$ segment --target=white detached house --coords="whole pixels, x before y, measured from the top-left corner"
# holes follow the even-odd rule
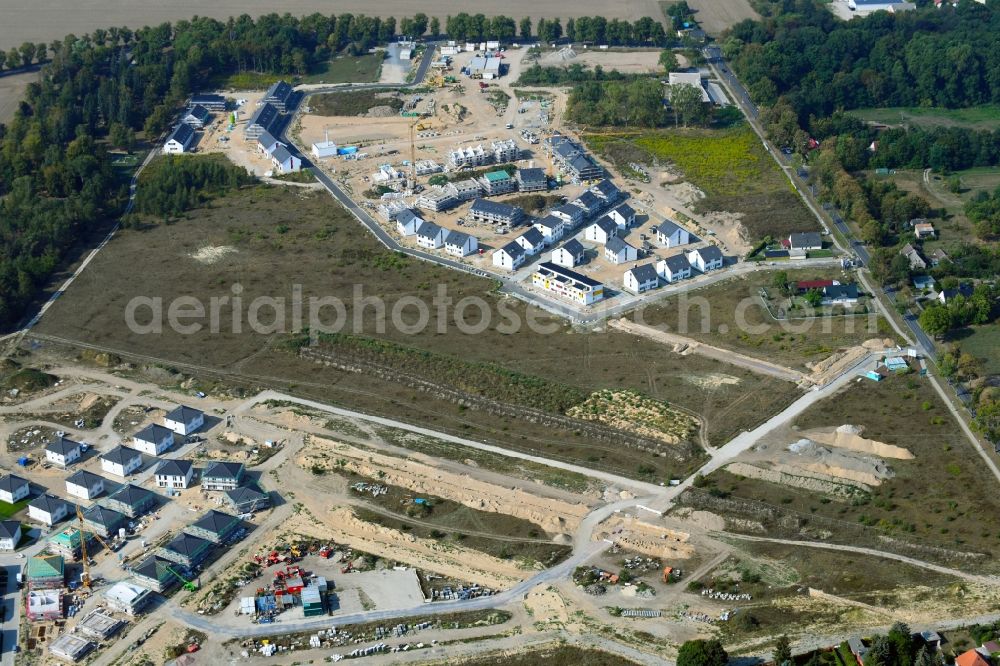
[[[204,425],[204,413],[199,410],[185,406],[179,406],[166,415],[164,419],[164,425],[175,433],[185,436],[190,434],[196,431]]]
[[[61,437],[55,441],[48,444],[45,449],[46,461],[55,465],[62,467],[66,467],[79,460],[82,456],[82,448],[80,443],[68,439],[64,437]]]
[[[429,222],[424,222],[417,227],[416,236],[416,241],[418,246],[425,249],[434,249],[441,248],[444,244],[445,234],[445,230],[436,224]]]
[[[525,252],[517,242],[511,240],[511,242],[495,251],[494,251],[492,260],[494,266],[513,271],[524,263],[526,256]]]
[[[408,237],[416,234],[417,230],[424,222],[422,218],[409,209],[405,209],[396,214],[396,225],[397,231],[401,236]]]
[[[638,294],[656,288],[659,284],[659,277],[653,264],[643,264],[632,268],[626,271],[624,275],[624,284],[625,288],[634,293]]]
[[[702,272],[706,272],[722,268],[724,261],[721,251],[715,246],[709,246],[690,251],[687,255],[688,260],[692,266]]]
[[[627,204],[621,204],[607,214],[614,222],[618,225],[619,229],[625,229],[633,227],[636,222],[636,212]]]
[[[152,423],[133,435],[133,444],[138,451],[152,456],[157,456],[170,449],[174,444],[174,429],[170,427],[166,427]],[[120,474],[121,477],[127,474]]]
[[[585,238],[590,241],[605,244],[612,238],[617,237],[619,228],[617,224],[607,216],[603,216],[585,228]]]
[[[188,488],[193,477],[193,466],[191,462],[186,460],[163,460],[155,471],[155,479],[158,487],[164,488],[183,489]]]
[[[12,474],[8,474],[0,478],[0,500],[9,504],[13,504],[27,497],[30,493],[30,485],[27,480]]]
[[[668,220],[660,224],[656,229],[656,235],[659,243],[667,248],[671,248],[691,243],[690,233],[685,229],[672,221]]]
[[[105,491],[104,480],[101,476],[81,469],[66,479],[66,490],[68,495],[86,500],[92,500],[102,494]]]
[[[69,510],[67,503],[63,500],[50,494],[43,494],[28,504],[28,515],[30,519],[50,527],[64,518],[68,514]]]
[[[560,247],[553,251],[551,255],[551,262],[559,266],[567,268],[573,268],[582,263],[585,259],[585,249],[583,245],[575,239],[571,239]]]
[[[4,520],[0,522],[0,551],[9,552],[14,551],[21,538],[21,523],[17,520]]]
[[[690,263],[684,254],[671,256],[656,263],[656,271],[666,282],[671,283],[680,280],[690,278],[692,274],[692,268]]]
[[[143,461],[142,454],[140,451],[120,445],[101,456],[101,467],[104,472],[123,478],[128,476],[142,467]],[[172,431],[171,433],[171,443],[172,441]]]

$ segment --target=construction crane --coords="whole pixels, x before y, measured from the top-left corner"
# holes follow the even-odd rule
[[[410,141],[411,181],[412,187],[416,187],[416,154],[414,133],[415,127],[421,120],[417,119],[409,127]]]
[[[78,503],[76,506],[76,514],[80,527],[81,553],[84,571],[81,577],[81,583],[83,587],[89,591],[92,585],[91,581],[90,572],[89,556],[87,552],[86,543],[86,533],[84,529],[84,521],[82,509]]]

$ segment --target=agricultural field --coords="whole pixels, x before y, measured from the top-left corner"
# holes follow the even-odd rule
[[[196,15],[223,20],[245,14],[255,17],[274,12],[275,6],[262,0],[224,0],[209,5],[193,2],[123,4],[114,0],[88,0],[68,6],[60,0],[44,0],[29,4],[13,0],[0,0],[0,13],[4,18],[0,30],[0,48],[8,49],[25,41],[46,42],[63,38],[70,33],[79,35],[112,25],[125,26],[133,29],[191,18]],[[488,16],[503,14],[518,20],[525,15],[536,21],[540,18],[566,18],[581,16],[601,16],[634,21],[646,16],[658,19],[663,15],[656,0],[623,0],[610,5],[599,0],[582,0],[571,5],[557,4],[546,5],[526,0],[515,0],[502,5],[481,7],[482,12]],[[467,4],[453,0],[431,0],[416,6],[409,0],[391,0],[373,5],[363,0],[345,0],[337,4],[336,13],[364,14],[372,16],[403,18],[421,10],[430,17],[438,17],[443,23],[447,16],[470,10]],[[330,14],[330,4],[321,0],[296,0],[282,5],[281,11],[297,15],[306,15],[316,12]]]
[[[982,570],[997,571],[1000,565],[994,557],[1000,534],[992,518],[1000,508],[1000,498],[980,490],[996,483],[928,381],[915,375],[894,375],[878,383],[860,378],[843,390],[806,410],[794,423],[797,430],[853,425],[862,427],[863,437],[908,449],[915,458],[888,460],[892,475],[868,492],[843,501],[793,486],[751,479],[721,471],[708,476],[710,495],[732,506],[749,499],[773,516],[796,516],[801,533],[840,543],[893,545],[890,539],[928,549],[924,557],[958,559]],[[987,554],[978,560],[952,554],[956,552]]]
[[[775,320],[763,306],[759,293],[762,288],[772,292],[776,290],[773,284],[774,273],[768,270],[734,278],[647,306],[633,316],[636,320],[654,326],[667,325],[671,332],[695,338],[706,343],[805,371],[807,365],[821,360],[842,349],[858,345],[871,338],[891,336],[891,330],[883,318],[876,316],[837,317],[787,322]],[[838,269],[796,269],[787,272],[789,281],[835,279],[844,283],[855,281],[854,277]]]
[[[298,82],[304,84],[327,83],[364,83],[378,81],[382,62],[384,58],[384,52],[380,51],[373,54],[367,54],[360,56],[339,56],[324,63],[314,71],[301,78]]]
[[[816,230],[816,221],[806,208],[788,180],[765,150],[750,127],[744,124],[728,129],[670,129],[641,132],[627,132],[585,135],[585,140],[593,150],[615,164],[620,171],[628,172],[628,163],[672,165],[681,176],[705,194],[705,198],[695,204],[697,212],[726,211],[740,214],[740,222],[748,241],[755,242],[769,235],[776,238],[794,231]]]
[[[558,411],[603,388],[630,389],[681,408],[700,419],[706,439],[718,445],[788,404],[799,393],[792,383],[759,376],[710,359],[675,355],[656,343],[614,331],[588,333],[574,330],[562,320],[531,310],[535,326],[529,326],[526,305],[494,294],[495,283],[390,253],[324,194],[274,187],[253,187],[228,195],[167,224],[151,224],[120,232],[48,313],[37,332],[80,341],[167,368],[174,362],[210,387],[212,380],[252,388],[262,383],[307,397],[398,417],[450,433],[649,480],[688,475],[702,460],[696,441],[665,446],[666,457],[621,444],[632,435],[618,431],[611,442],[601,432],[602,425],[581,421],[569,428]],[[166,305],[181,295],[203,301],[232,295],[236,283],[241,288],[242,310],[257,296],[283,298],[280,309],[293,298],[293,285],[301,285],[303,298],[337,297],[344,300],[349,331],[357,317],[357,334],[347,339],[348,360],[363,362],[366,372],[333,368],[307,351],[343,353],[343,345],[302,346],[302,339],[277,332],[252,332],[244,311],[239,330],[231,326],[232,304],[221,304],[216,333],[208,325],[187,336],[166,325],[160,334],[133,332],[123,323],[127,303],[135,296],[161,297]],[[387,314],[404,295],[432,301],[440,286],[455,303],[466,296],[482,296],[493,324],[478,334],[456,332],[452,312],[439,320],[438,307],[431,308],[427,327],[414,333],[386,323],[384,334],[378,330],[375,306],[354,308],[353,297],[382,296]],[[455,403],[454,394],[425,388],[453,377],[456,366],[475,370],[452,387],[484,408]],[[495,413],[520,414],[542,385],[554,391],[534,408],[543,418],[497,418]],[[521,324],[512,335],[497,326],[510,321],[507,311]],[[474,311],[466,309],[467,322],[477,322]],[[411,324],[416,314],[404,312],[403,321]],[[260,319],[273,321],[267,308]],[[450,335],[438,334],[439,323]],[[725,419],[714,419],[725,408]]]
[[[864,121],[884,124],[890,126],[911,125],[925,128],[942,127],[959,127],[977,130],[994,130],[1000,127],[1000,105],[988,104],[968,108],[952,109],[916,107],[874,108],[852,110],[847,113]]]

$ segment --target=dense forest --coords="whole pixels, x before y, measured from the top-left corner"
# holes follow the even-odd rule
[[[962,107],[1000,101],[1000,13],[976,2],[962,2],[958,7],[926,8],[894,14],[881,11],[845,22],[835,17],[825,5],[814,0],[787,1],[785,11],[760,21],[744,21],[734,26],[722,43],[723,50],[753,97],[761,105],[770,106],[783,96],[797,112],[803,127],[811,116],[826,117],[838,110],[874,107],[923,106]]]
[[[246,170],[216,156],[186,155],[176,155],[165,157],[152,163],[142,174],[136,191],[135,212],[164,217],[174,216],[203,203],[214,196],[256,181]]]
[[[663,87],[656,78],[637,78],[628,82],[614,81],[591,81],[582,83],[573,88],[568,100],[566,113],[567,119],[585,125],[608,125],[628,127],[654,127],[666,124],[667,116],[663,101]]]

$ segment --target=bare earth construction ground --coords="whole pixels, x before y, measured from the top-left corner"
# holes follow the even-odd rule
[[[546,5],[523,0],[516,0],[502,4],[471,7],[467,3],[444,0],[421,1],[395,0],[374,4],[360,0],[342,0],[334,4],[317,0],[297,0],[277,6],[262,0],[226,0],[208,4],[186,0],[165,3],[137,2],[124,3],[114,0],[86,0],[70,3],[59,0],[45,0],[29,3],[18,0],[1,0],[0,5],[0,47],[8,49],[27,40],[37,42],[63,38],[70,33],[79,35],[114,24],[134,28],[201,16],[220,19],[247,14],[255,17],[274,12],[304,15],[316,12],[327,14],[352,13],[401,18],[420,12],[443,19],[463,11],[491,15],[501,14],[515,18],[567,18],[581,16],[602,16],[633,21],[646,16],[657,19],[663,15],[656,0],[622,0],[611,4],[597,0],[582,0],[570,4],[556,3]]]

